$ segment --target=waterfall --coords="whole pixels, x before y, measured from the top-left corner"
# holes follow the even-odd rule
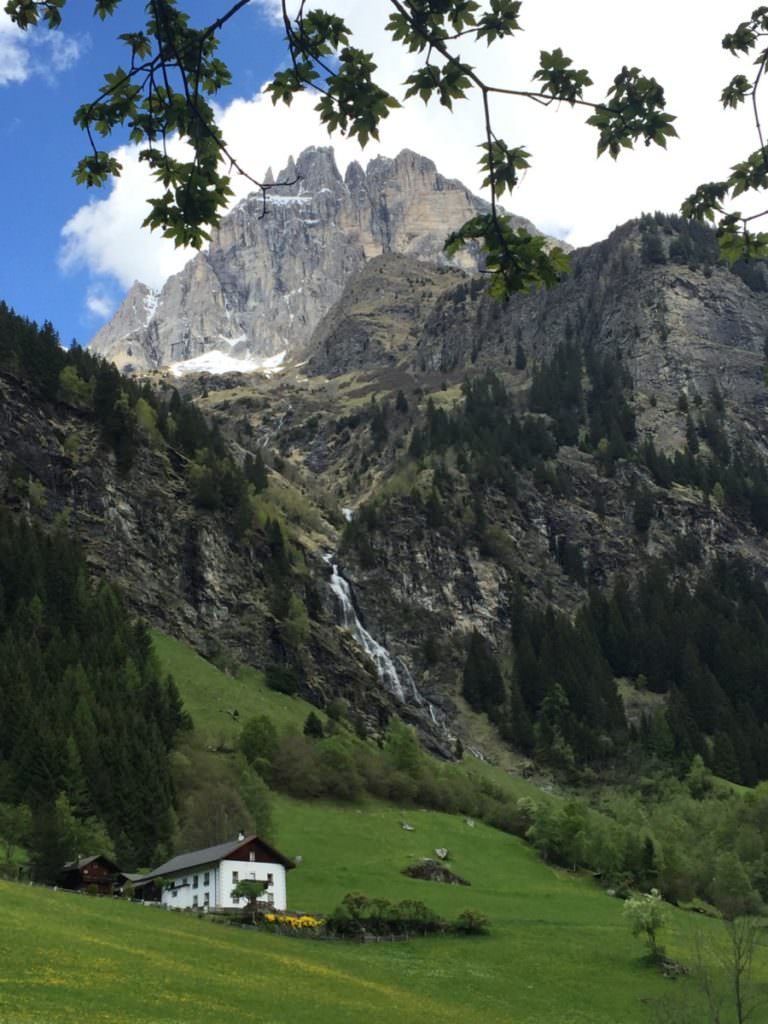
[[[330,586],[340,605],[343,626],[352,634],[374,663],[379,678],[387,691],[393,695],[400,703],[404,703],[406,699],[404,688],[392,658],[387,650],[373,638],[360,621],[354,608],[349,583],[339,574],[337,563],[331,563],[331,573]],[[423,702],[409,673],[406,672],[412,690],[419,703]]]

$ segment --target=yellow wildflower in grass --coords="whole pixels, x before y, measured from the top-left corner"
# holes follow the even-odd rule
[[[325,922],[324,919],[305,914],[299,916],[291,914],[270,913],[263,916],[268,923],[290,928],[294,930],[309,929],[315,929],[323,926]]]

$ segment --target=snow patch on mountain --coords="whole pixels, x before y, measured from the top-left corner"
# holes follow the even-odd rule
[[[260,372],[267,376],[271,376],[281,369],[287,353],[283,351],[273,356],[266,358],[237,358],[218,349],[214,349],[188,360],[173,363],[169,368],[172,376],[179,377],[195,373],[221,374],[237,372],[241,373]]]

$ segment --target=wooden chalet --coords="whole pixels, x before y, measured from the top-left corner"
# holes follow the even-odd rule
[[[69,890],[95,892],[101,895],[112,895],[120,890],[125,880],[126,876],[113,861],[102,855],[96,855],[69,862],[64,865],[57,878],[57,884],[61,887]]]

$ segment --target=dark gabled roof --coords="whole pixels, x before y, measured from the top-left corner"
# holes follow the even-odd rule
[[[295,867],[294,863],[257,836],[252,835],[244,838],[230,841],[196,851],[178,855],[158,867],[143,877],[142,882],[168,874],[175,874],[226,859],[231,854],[255,840],[272,856],[274,863],[279,863],[289,870]]]
[[[119,873],[119,867],[109,858],[100,854],[79,859],[79,860],[65,863],[62,868],[62,871],[68,871],[81,870],[92,863],[100,860],[103,861],[111,867],[115,873]]]

